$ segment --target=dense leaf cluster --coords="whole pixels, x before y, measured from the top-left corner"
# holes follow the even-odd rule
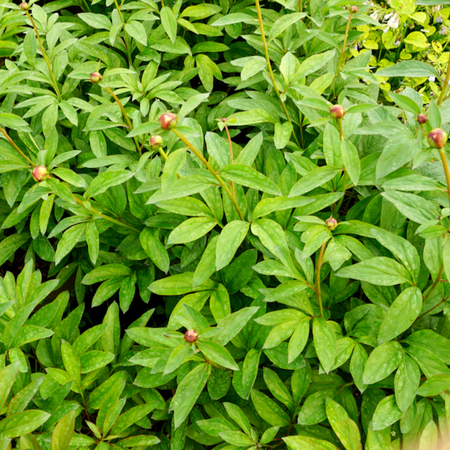
[[[391,62],[375,72],[370,47],[355,52],[354,43],[364,41],[367,28],[383,29],[376,18],[382,6],[332,0],[279,0],[261,5],[258,0],[165,1],[141,0],[60,0],[44,3],[0,4],[0,184],[0,450],[120,450],[125,449],[192,450],[281,449],[304,450],[435,450],[450,439],[450,222],[450,177],[447,159],[450,100],[445,98],[450,76],[446,61],[436,66],[390,53],[384,56]],[[391,2],[403,19],[428,24],[439,12],[447,21],[448,11],[429,7],[434,1],[424,0],[420,11],[408,0]],[[411,88],[432,77],[435,100]],[[399,88],[385,96],[380,89],[388,91],[387,80]],[[389,23],[384,46],[394,31]]]

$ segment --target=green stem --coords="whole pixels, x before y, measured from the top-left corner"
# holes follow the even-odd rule
[[[234,158],[232,144],[231,138],[227,124],[225,123],[225,128],[227,135],[229,144],[230,152],[230,159],[232,165],[234,162]],[[233,196],[235,197],[235,187],[234,182],[231,182],[231,191]]]
[[[441,149],[439,149],[439,151],[441,158],[445,174],[447,186],[447,192],[449,203],[449,208],[450,206],[450,175],[448,166],[444,151]]]
[[[200,152],[191,144],[189,140],[184,137],[175,127],[172,131],[185,143],[187,147],[191,149],[194,153],[206,167],[219,183],[220,185],[229,197],[233,204],[241,220],[245,221],[244,217],[236,200],[232,193],[227,185],[220,176],[213,168]]]
[[[43,46],[38,30],[34,21],[31,15],[27,9],[26,13],[33,27],[40,46],[41,50],[42,53],[47,65],[54,87],[55,90],[59,100],[61,101],[62,99],[57,83],[52,70],[50,61],[46,52]]]
[[[19,154],[29,163],[34,167],[36,166],[30,158],[22,152],[22,151],[15,143],[4,129],[0,127],[0,131],[5,137],[8,141]]]
[[[445,97],[446,92],[450,79],[450,55],[449,53],[449,58],[446,76],[444,83],[442,87],[441,93],[439,99],[437,103],[437,106],[440,106],[443,101]]]
[[[353,14],[351,11],[348,19],[344,38],[343,45],[334,77],[330,88],[330,92],[334,91],[333,90],[334,84],[339,73],[339,69],[345,52],[347,41],[350,25],[350,24]]]
[[[435,280],[429,289],[428,292],[424,298],[424,303],[429,299],[431,295],[434,291],[438,285],[442,278],[442,276],[444,272],[444,263],[442,263],[438,273]]]
[[[342,122],[342,118],[341,118],[339,119],[338,120],[339,129],[340,139],[343,140],[344,140],[343,126]]]
[[[265,37],[263,22],[259,0],[255,0],[255,1],[260,29],[262,41],[263,45],[269,73],[269,76],[271,80],[284,112],[288,120],[292,127],[292,134],[298,147],[300,147],[300,144],[295,134],[294,128],[285,104],[282,99],[276,83],[270,60],[267,43]]]
[[[74,195],[73,196],[74,198],[78,204],[88,211],[99,216],[106,220],[119,226],[125,227],[139,233],[141,231],[140,230],[127,223],[126,222],[117,220],[98,211],[92,207],[86,207],[84,203],[84,202],[79,199]]]
[[[112,90],[105,84],[104,85],[105,89],[107,90],[116,102],[120,108],[122,112],[130,130],[130,131],[134,130],[130,119],[123,105],[120,100]],[[140,147],[138,140],[137,142],[137,137],[133,137],[133,139],[140,155],[141,155],[141,145]]]
[[[119,15],[121,21],[125,39],[125,45],[127,52],[129,66],[133,66],[132,62],[131,51],[128,35],[125,29],[125,24],[121,10],[120,6],[118,4],[117,0],[114,0],[115,5]]]
[[[321,317],[324,318],[322,301],[321,294],[321,288],[320,277],[322,262],[324,252],[328,241],[325,241],[322,245],[320,252],[318,261],[317,265],[316,282],[316,291]]]

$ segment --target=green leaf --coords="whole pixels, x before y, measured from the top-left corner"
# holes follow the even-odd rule
[[[322,440],[317,438],[306,436],[289,436],[282,438],[285,443],[293,450],[336,450],[339,448],[326,440]]]
[[[239,220],[235,220],[226,225],[219,236],[216,247],[216,270],[220,270],[229,264],[233,258],[238,248],[246,236],[250,225],[248,222],[244,222]]]
[[[351,420],[346,411],[341,405],[330,398],[327,398],[325,403],[326,405],[326,410],[327,418],[331,426],[346,450],[362,450],[361,442],[361,438],[358,426],[353,420]]]
[[[216,219],[209,217],[200,217],[188,219],[181,224],[172,231],[169,236],[167,241],[168,245],[179,244],[183,244],[194,241],[202,237],[217,225]]]
[[[399,211],[412,221],[422,224],[430,220],[438,219],[440,212],[438,206],[433,202],[414,194],[392,191],[382,193],[383,197],[392,202]]]
[[[278,187],[267,177],[253,169],[252,167],[241,164],[233,164],[222,169],[221,173],[224,177],[241,185],[274,195],[282,195],[282,194]]]
[[[178,386],[176,393],[172,399],[170,409],[174,411],[175,428],[178,428],[184,421],[190,412],[200,394],[205,386],[211,371],[211,365],[209,364],[202,363],[186,375]]]
[[[75,419],[76,415],[74,411],[71,411],[62,418],[58,423],[54,429],[52,435],[51,450],[66,450],[71,442],[74,432],[75,423]]]
[[[415,361],[408,355],[404,354],[401,361],[398,369],[395,375],[394,385],[395,387],[395,397],[397,405],[402,412],[405,412],[415,399],[416,393],[420,383],[421,372]]]
[[[446,374],[438,374],[433,376],[427,380],[417,389],[416,393],[421,396],[425,397],[429,397],[436,396],[448,391],[450,388],[450,375]]]
[[[320,362],[323,368],[327,373],[330,371],[334,364],[336,356],[336,337],[335,333],[325,320],[316,317],[313,322],[314,347]]]
[[[123,170],[112,170],[110,171],[102,172],[92,181],[85,195],[86,198],[94,197],[107,191],[111,187],[119,185],[124,183],[128,180],[133,177],[133,173],[129,171]]]
[[[183,166],[185,162],[186,157],[186,153],[185,149],[180,149],[171,153],[168,157],[165,163],[163,173],[161,177],[161,190],[164,197],[168,192],[169,192],[173,185],[176,178],[178,172]]]
[[[340,149],[343,162],[351,181],[356,186],[358,183],[360,176],[361,169],[360,164],[359,156],[357,148],[353,144],[353,143],[346,139],[341,140]]]
[[[20,364],[16,362],[7,366],[0,371],[0,410],[2,410],[11,389],[14,384],[16,376],[20,368]]]
[[[112,26],[111,22],[107,16],[102,14],[86,13],[81,13],[77,15],[86,23],[90,26],[96,29],[103,29],[110,30],[111,26]]]
[[[147,45],[147,33],[145,28],[141,22],[134,20],[130,22],[125,24],[125,31],[139,43],[145,46]]]
[[[397,341],[391,341],[375,348],[371,353],[366,363],[363,375],[363,382],[368,385],[376,383],[384,379],[392,373],[397,368],[401,361],[402,357],[402,347]]]
[[[156,232],[157,230],[147,227],[140,233],[139,239],[142,246],[145,252],[150,258],[155,265],[162,271],[167,274],[170,266],[170,260],[169,255],[166,249],[158,238]]]
[[[83,234],[86,228],[86,224],[78,224],[65,231],[61,239],[58,244],[55,254],[55,265],[59,264],[63,258],[69,254],[76,245]]]
[[[177,32],[177,21],[175,16],[172,10],[168,6],[163,6],[160,11],[161,22],[165,31],[172,43],[175,43]]]
[[[280,35],[282,33],[288,28],[299,20],[306,16],[306,13],[299,13],[293,12],[295,13],[289,13],[284,15],[275,21],[272,26],[269,35],[269,42]]]
[[[415,287],[409,287],[400,294],[392,304],[385,316],[381,324],[378,336],[378,343],[382,344],[391,340],[405,331],[412,325],[419,315],[422,308],[422,295],[420,290]]]
[[[289,193],[289,198],[290,198],[302,195],[318,187],[323,185],[335,177],[340,171],[332,167],[327,166],[323,166],[311,171],[301,178],[292,188]]]
[[[377,71],[376,74],[377,76],[390,77],[428,77],[433,76],[439,79],[440,77],[438,73],[431,64],[428,64],[420,61],[414,60],[408,61],[403,61],[396,64],[392,66],[387,67]]]
[[[350,278],[367,282],[381,286],[391,286],[404,283],[411,283],[410,276],[404,267],[394,260],[386,257],[375,257],[368,260],[363,261],[354,265],[345,267],[338,272],[335,276],[346,278]]]
[[[260,392],[255,389],[252,389],[251,396],[252,401],[255,408],[258,414],[267,422],[272,425],[279,426],[285,426],[289,425],[290,421],[289,416],[272,400],[266,395]]]
[[[10,439],[19,437],[30,433],[38,428],[48,420],[51,415],[46,412],[38,410],[27,410],[7,417],[0,421],[0,439]]]
[[[259,108],[255,108],[242,112],[238,112],[230,115],[227,121],[230,126],[242,126],[253,125],[267,122],[275,124],[277,122],[274,117],[264,110]]]
[[[394,102],[402,109],[411,113],[417,115],[421,114],[421,108],[417,105],[415,101],[408,97],[404,95],[397,94],[390,91],[389,95]]]
[[[79,359],[80,363],[81,373],[84,374],[89,373],[104,367],[112,361],[114,360],[115,356],[114,354],[108,352],[104,352],[97,350],[93,350],[82,354]]]
[[[243,433],[239,431],[226,431],[218,433],[218,434],[224,441],[236,447],[247,447],[253,445],[254,443],[251,438],[250,438]]]
[[[61,343],[61,353],[64,367],[72,380],[79,386],[81,385],[81,367],[80,360],[78,356],[73,349],[71,345],[67,342],[63,340]]]
[[[97,283],[116,277],[127,276],[132,275],[133,272],[131,268],[122,264],[107,264],[94,269],[84,276],[82,283],[86,285],[91,285]]]
[[[374,430],[382,430],[388,427],[399,420],[400,420],[403,414],[399,409],[396,404],[395,400],[394,395],[391,395],[381,400],[376,409],[373,416],[372,421],[372,425]]]
[[[214,363],[231,370],[240,370],[230,354],[224,347],[214,342],[204,341],[200,339],[197,343],[197,345],[200,350],[205,356],[206,358]]]

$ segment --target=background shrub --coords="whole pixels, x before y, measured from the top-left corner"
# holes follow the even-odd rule
[[[258,1],[174,2],[58,0],[44,4],[1,4],[0,200],[0,449],[38,450],[156,448],[163,450],[239,449],[345,450],[433,449],[450,438],[450,316],[449,172],[446,159],[450,101],[445,97],[449,79],[446,28],[450,9],[437,7],[432,0],[371,5],[331,0],[281,0],[260,5]]]

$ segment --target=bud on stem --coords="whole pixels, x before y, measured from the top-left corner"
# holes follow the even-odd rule
[[[162,129],[166,130],[170,130],[176,127],[178,119],[176,115],[172,113],[164,113],[166,114],[162,114],[159,118],[159,122]]]
[[[46,180],[49,176],[49,175],[48,171],[46,167],[42,165],[39,165],[34,168],[32,172],[32,175],[35,181],[38,182]]]
[[[330,112],[331,117],[335,119],[341,119],[344,117],[345,113],[345,109],[343,106],[339,105],[335,105],[331,107]]]
[[[194,330],[189,330],[185,332],[185,334],[184,338],[186,342],[191,343],[195,342],[198,338],[198,333]]]
[[[325,221],[327,227],[330,231],[334,231],[337,227],[338,223],[337,220],[332,217],[331,217]]]
[[[440,149],[444,147],[447,141],[447,133],[443,130],[440,128],[438,128],[433,130],[429,133],[427,138],[428,142],[431,147]]]
[[[102,75],[98,72],[93,72],[90,76],[90,78],[91,82],[95,84],[100,82],[102,79]]]

